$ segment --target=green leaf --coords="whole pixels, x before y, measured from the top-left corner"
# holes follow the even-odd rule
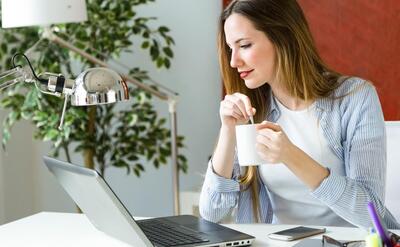
[[[162,57],[158,57],[157,60],[157,67],[160,68],[164,63],[164,59]]]
[[[158,160],[154,160],[154,166],[157,168],[159,168],[160,164]]]
[[[132,30],[133,34],[139,34],[141,32],[141,28],[137,26],[133,26],[131,30]]]
[[[136,124],[138,120],[138,116],[136,114],[132,114],[131,116],[130,114],[130,122],[129,120],[128,126],[132,126],[131,127],[135,125]]]
[[[160,148],[160,151],[163,156],[167,157],[171,155],[171,153],[169,149]]]
[[[138,162],[135,166],[135,168],[136,168],[140,171],[145,171],[144,167],[140,164]]]
[[[159,51],[157,47],[155,46],[150,46],[150,54],[153,61],[155,61],[159,56]]]
[[[26,120],[28,120],[32,117],[33,113],[29,111],[22,111],[21,113],[21,117]]]
[[[5,98],[1,100],[0,105],[3,108],[7,108],[11,107],[14,101],[13,100],[11,97],[7,97],[9,98]]]
[[[51,130],[48,130],[43,139],[43,141],[48,141],[53,140],[57,137],[58,133],[58,131],[54,129],[49,129]]]
[[[140,177],[140,170],[139,170],[135,168],[134,171],[135,175],[138,177]]]
[[[147,49],[149,47],[150,43],[149,41],[144,41],[141,46],[142,49]]]
[[[8,49],[8,47],[6,43],[2,43],[1,45],[1,49],[2,53],[7,53]]]
[[[147,156],[146,155],[147,160],[150,160],[154,157],[155,151],[151,150],[153,149],[148,149]]]
[[[38,122],[40,121],[47,120],[48,114],[46,112],[36,111],[35,110],[34,115],[32,118],[33,121],[38,121]]]
[[[148,39],[150,37],[150,33],[148,31],[144,31],[142,34],[142,37]]]
[[[166,58],[164,60],[164,64],[166,68],[170,68],[170,67],[171,63],[170,65],[170,60]]]
[[[29,91],[25,98],[25,101],[23,107],[26,108],[31,108],[35,106],[36,106],[37,98],[38,98],[38,94],[36,89],[32,89],[34,90]]]
[[[167,162],[167,160],[165,156],[161,155],[159,158],[160,163],[162,164],[166,164]]]
[[[158,31],[164,33],[165,32],[169,32],[170,31],[168,27],[164,26],[160,26],[158,29]]]
[[[169,45],[175,44],[174,40],[170,37],[168,35],[167,37],[166,35],[165,40],[168,46]]]
[[[173,57],[173,52],[170,47],[164,47],[163,50],[166,55],[171,58]]]
[[[6,149],[6,145],[8,142],[11,136],[11,134],[9,128],[4,128],[3,126],[2,137],[2,147],[4,151]]]
[[[7,122],[8,120],[8,125],[10,126],[14,125],[15,122],[19,119],[20,113],[21,112],[14,111],[12,113],[11,111],[8,115]]]

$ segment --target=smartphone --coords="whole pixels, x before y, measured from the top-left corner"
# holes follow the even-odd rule
[[[269,238],[279,240],[290,241],[315,235],[326,232],[326,228],[313,228],[301,226],[298,227],[292,228],[272,233],[268,235]]]

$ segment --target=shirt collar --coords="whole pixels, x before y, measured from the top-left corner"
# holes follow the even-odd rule
[[[272,91],[270,88],[269,93],[269,108],[267,116],[267,119],[271,121],[276,122],[280,115],[281,114],[278,106],[277,105],[276,100],[272,93]],[[316,110],[322,112],[327,111],[331,111],[332,109],[332,98],[328,96],[329,97],[324,97],[316,99],[315,106],[316,106]]]
[[[332,109],[332,98],[329,96],[327,97],[320,98],[316,100],[316,109],[319,109],[323,111],[331,111]]]
[[[267,119],[271,121],[276,122],[280,115],[280,111],[278,106],[277,105],[275,98],[272,93],[272,91],[270,88],[269,93],[269,107],[267,117]]]

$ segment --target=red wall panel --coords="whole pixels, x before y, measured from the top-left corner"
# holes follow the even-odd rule
[[[228,5],[230,1],[231,0],[221,0],[223,1],[223,5],[224,7]]]
[[[319,51],[325,62],[334,69],[344,74],[355,75],[371,80],[377,88],[384,111],[386,120],[400,120],[400,4],[399,0],[373,0],[369,1],[361,0],[299,0],[308,20]]]
[[[400,0],[372,0],[368,1],[362,0],[298,0],[304,11],[308,21],[319,51],[325,62],[332,68],[343,74],[359,76],[372,81],[376,87],[382,104],[386,120],[400,120]],[[230,0],[223,0],[225,5]]]

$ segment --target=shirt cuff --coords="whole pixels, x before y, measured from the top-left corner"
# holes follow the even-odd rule
[[[217,192],[233,192],[240,191],[240,187],[239,182],[233,179],[228,179],[217,174],[215,172],[213,169],[212,160],[210,159],[208,166],[208,168],[206,174],[206,180],[209,188],[214,191]]]
[[[311,192],[311,195],[320,200],[324,202],[329,206],[331,206],[335,204],[341,198],[345,191],[346,185],[346,181],[345,177],[336,175],[332,173],[330,175],[323,180],[319,186],[315,190]]]

